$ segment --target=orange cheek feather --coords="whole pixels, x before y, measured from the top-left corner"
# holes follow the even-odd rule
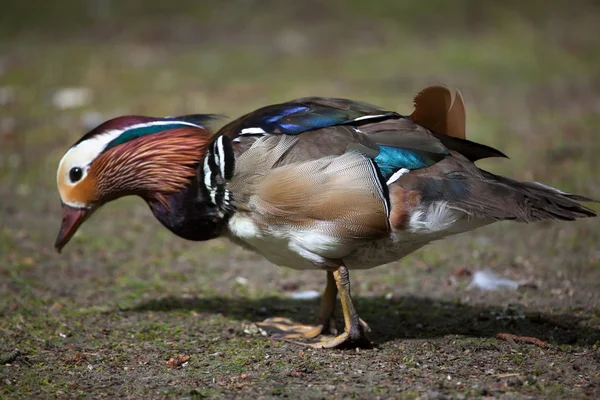
[[[71,203],[81,203],[89,206],[98,200],[98,194],[96,188],[96,183],[94,177],[88,174],[84,179],[73,186],[59,181],[59,191],[64,202]]]

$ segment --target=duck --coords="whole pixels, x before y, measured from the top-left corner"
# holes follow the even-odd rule
[[[55,246],[59,253],[84,221],[105,203],[127,195],[142,196],[157,219],[174,234],[187,240],[204,241],[223,236],[277,265],[300,270],[320,270],[327,276],[316,325],[310,326],[275,317],[256,324],[278,338],[318,348],[350,348],[371,346],[369,325],[359,316],[351,295],[350,270],[374,268],[398,260],[432,242],[503,220],[528,223],[543,220],[569,221],[596,216],[596,212],[580,203],[595,201],[536,182],[522,182],[477,168],[474,162],[490,157],[507,157],[501,151],[466,139],[466,107],[461,93],[442,86],[427,86],[414,97],[414,111],[408,116],[367,103],[340,98],[306,97],[263,107],[235,119],[213,133],[210,126],[218,117],[212,113],[164,118],[126,116],[107,121],[86,134],[69,149],[58,164],[57,181],[64,216]],[[338,333],[334,319],[338,295],[345,325]]]

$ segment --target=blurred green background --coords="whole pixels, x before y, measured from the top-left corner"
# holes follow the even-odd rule
[[[55,169],[64,152],[85,132],[106,119],[125,114],[174,115],[189,113],[220,113],[234,117],[264,105],[309,95],[344,97],[373,103],[408,115],[412,110],[412,97],[427,84],[443,84],[462,90],[467,106],[467,134],[470,139],[496,147],[510,156],[511,160],[485,160],[479,166],[522,180],[534,180],[600,199],[600,3],[590,0],[525,1],[461,0],[301,1],[246,0],[216,1],[98,0],[33,2],[5,0],[0,5],[0,335],[0,352],[20,348],[29,361],[3,368],[0,388],[8,398],[25,396],[24,386],[41,396],[88,395],[102,382],[107,393],[184,394],[200,386],[207,396],[223,394],[223,387],[243,397],[247,386],[219,385],[219,379],[235,379],[253,357],[263,357],[265,338],[244,336],[242,327],[284,300],[289,288],[321,290],[325,278],[316,272],[296,272],[276,267],[221,240],[204,243],[185,243],[162,228],[139,199],[125,199],[109,204],[88,221],[60,257],[51,248],[62,216],[55,186]],[[502,307],[514,301],[557,319],[562,314],[598,319],[600,260],[598,221],[590,220],[574,223],[500,224],[435,244],[391,266],[352,274],[361,316],[375,326],[375,339],[386,344],[381,353],[354,360],[354,368],[378,371],[368,360],[387,360],[398,346],[413,346],[413,357],[425,357],[422,346],[406,339],[420,338],[423,331],[403,330],[402,320],[416,321],[436,345],[452,352],[447,335],[470,347],[454,335],[494,336],[500,321],[468,330],[481,311],[470,307]],[[458,267],[490,268],[516,279],[534,278],[545,283],[539,293],[468,293],[450,277]],[[275,386],[284,379],[306,396],[327,396],[327,384],[338,378],[312,354],[314,388],[302,385],[303,376],[289,375],[280,364],[257,366],[253,383],[262,382],[261,393],[293,393]],[[487,350],[471,356],[483,365],[526,374],[540,364],[540,381],[551,382],[546,365],[552,362],[568,364],[574,360],[560,351],[519,362]],[[382,303],[387,293],[398,299],[417,295],[465,305],[458,314],[438,314],[438,306],[397,300],[394,324]],[[560,389],[540,383],[523,389],[529,396],[582,395],[577,378],[563,372]],[[418,397],[432,388],[449,386],[444,371],[419,371],[418,384],[401,384],[403,392]],[[374,385],[391,397],[399,369],[385,380],[375,375],[368,384],[348,388],[357,397],[372,397]],[[578,346],[572,353],[590,351],[597,334],[564,323],[574,340],[553,339]],[[178,351],[192,354],[191,371],[208,370],[188,382],[190,372],[169,371],[164,362]],[[293,303],[289,314],[312,321],[317,303],[306,307]],[[297,349],[279,350],[284,364],[295,366]],[[148,358],[137,374],[122,371],[141,355]],[[465,366],[463,382],[476,385],[481,374]],[[216,364],[208,355],[233,351],[235,355]],[[489,381],[497,396],[508,390],[502,382]],[[547,325],[536,326],[541,337],[551,341]],[[134,381],[152,376],[152,383],[136,389]],[[579,372],[588,379],[597,379],[592,366]],[[439,367],[452,358],[441,361],[414,361]],[[104,371],[92,379],[87,364]],[[190,307],[176,306],[187,299],[199,302]],[[157,306],[151,301],[164,298],[176,300]],[[76,354],[85,354],[86,362],[71,362]],[[235,336],[221,335],[232,328]]]
[[[588,153],[597,172],[599,163],[590,154],[593,136],[585,133],[598,125],[598,67],[600,60],[597,35],[598,9],[594,1],[425,1],[333,1],[329,2],[231,1],[132,1],[91,0],[46,2],[32,6],[26,2],[4,1],[0,18],[0,77],[2,85],[2,141],[32,142],[36,145],[56,141],[58,153],[97,121],[122,114],[168,115],[193,112],[221,112],[233,117],[252,108],[305,95],[343,96],[368,101],[409,114],[412,96],[426,84],[442,83],[462,90],[467,100],[470,138],[507,150],[517,163],[532,150],[557,156],[538,165],[518,165],[534,174],[565,162],[576,162]],[[61,88],[85,88],[82,101],[64,107],[56,104]],[[569,176],[567,189],[579,189],[583,183],[578,175]],[[564,170],[561,165],[550,174],[560,180]],[[1,165],[3,177],[11,174],[5,159]],[[47,143],[44,149],[51,152],[56,147]],[[53,165],[57,156],[53,153],[48,163]]]

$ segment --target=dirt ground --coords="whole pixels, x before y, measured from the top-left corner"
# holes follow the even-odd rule
[[[277,267],[222,240],[194,244],[177,238],[161,227],[140,199],[126,198],[107,205],[86,223],[60,256],[51,248],[62,217],[54,180],[57,163],[70,145],[95,123],[122,114],[173,115],[195,112],[224,113],[232,117],[266,104],[309,95],[337,96],[362,100],[409,114],[412,96],[426,84],[442,83],[461,88],[467,104],[469,138],[503,150],[511,160],[485,160],[480,167],[523,180],[534,180],[600,199],[600,35],[600,10],[593,1],[521,2],[467,1],[297,2],[239,0],[226,2],[173,2],[61,1],[32,10],[25,2],[6,1],[0,20],[0,398],[125,398],[138,399],[254,398],[485,399],[600,398],[600,219],[530,224],[500,223],[432,244],[401,261],[369,271],[350,272],[358,313],[371,325],[374,349],[322,351],[265,338],[252,323],[277,315],[314,323],[319,299],[297,300],[292,294],[325,288],[325,273],[312,271],[299,272]],[[482,290],[470,285],[473,273],[486,270],[525,284],[518,289]]]

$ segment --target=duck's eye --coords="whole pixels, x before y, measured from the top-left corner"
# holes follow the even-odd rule
[[[82,169],[78,167],[73,167],[69,172],[69,177],[72,183],[75,183],[79,181],[82,177],[83,173]]]

